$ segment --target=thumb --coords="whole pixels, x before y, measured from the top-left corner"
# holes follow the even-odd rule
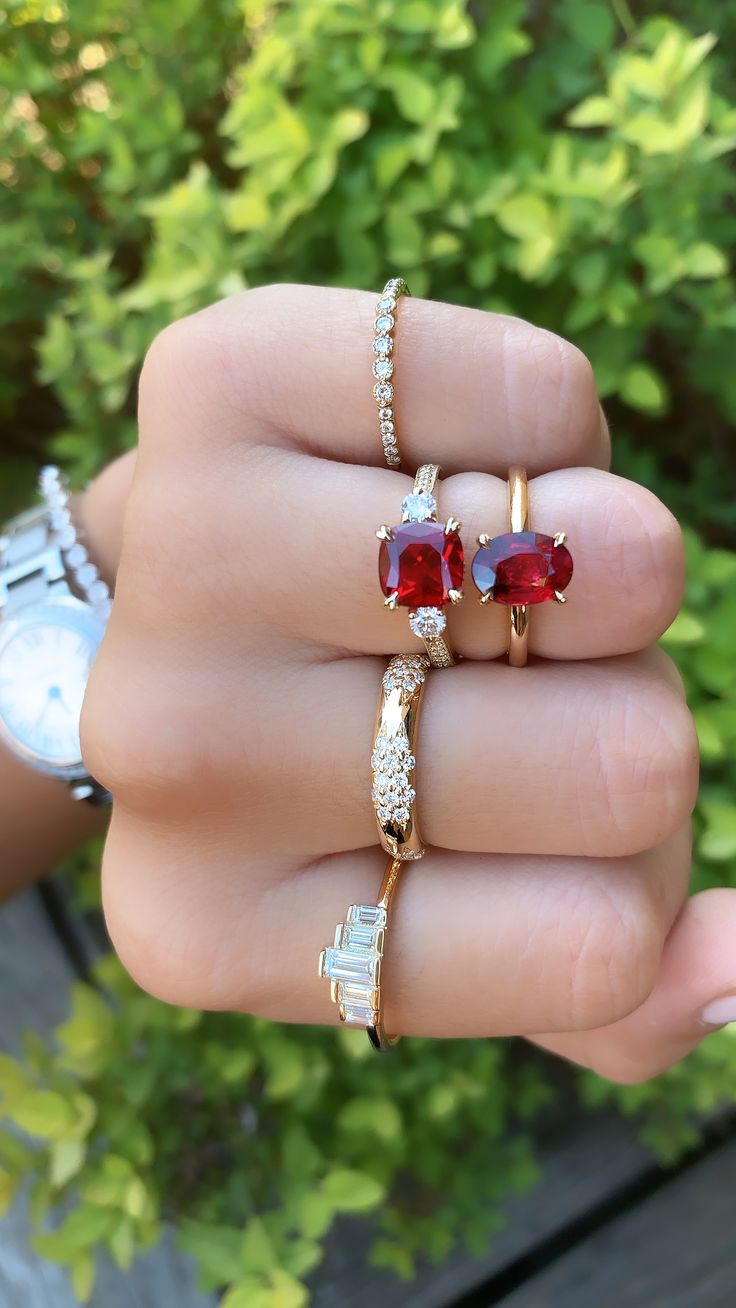
[[[637,1009],[610,1026],[582,1032],[534,1036],[535,1043],[574,1062],[587,1067],[613,1082],[631,1084],[651,1079],[688,1054],[704,1037],[736,1019],[736,890],[716,889],[700,893],[686,902],[667,939],[654,987],[646,1000]]]

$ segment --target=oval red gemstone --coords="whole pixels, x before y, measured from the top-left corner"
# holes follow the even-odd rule
[[[442,524],[427,521],[402,523],[392,528],[392,539],[381,541],[379,556],[379,577],[382,591],[387,596],[397,593],[399,605],[413,608],[422,606],[441,607],[449,601],[449,590],[461,588],[464,568],[464,550],[459,534],[455,531],[446,534]]]
[[[478,549],[472,564],[472,577],[479,591],[484,595],[492,591],[494,601],[508,605],[533,604],[553,599],[556,592],[562,592],[570,582],[573,572],[573,561],[569,551],[563,543],[556,545],[552,537],[534,532],[517,532],[500,535]]]

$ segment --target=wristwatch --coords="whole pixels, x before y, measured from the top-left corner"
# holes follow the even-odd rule
[[[31,767],[67,783],[73,798],[96,804],[110,803],[110,794],[91,777],[82,759],[79,728],[82,704],[88,677],[109,617],[111,602],[109,589],[92,563],[72,521],[67,483],[57,468],[49,467],[42,470],[38,483],[43,503],[11,520],[0,535],[0,741]]]

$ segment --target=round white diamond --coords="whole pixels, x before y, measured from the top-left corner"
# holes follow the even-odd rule
[[[384,407],[379,410],[379,420],[384,421],[390,421],[393,417],[393,409],[389,407]]]
[[[373,362],[373,370],[374,376],[380,380],[390,378],[393,372],[393,362],[388,358],[382,357]]]
[[[388,383],[378,383],[373,389],[374,396],[379,403],[384,404],[390,403],[393,399],[393,386]]]
[[[80,568],[87,560],[87,553],[86,549],[81,543],[77,543],[66,553],[66,563],[72,568]]]
[[[395,324],[394,317],[390,314],[381,314],[374,320],[374,328],[377,333],[384,334],[390,332],[393,328]]]
[[[381,805],[377,810],[377,814],[379,818],[382,822],[387,822],[390,818],[390,813],[387,807]]]
[[[406,520],[419,522],[430,520],[437,514],[437,502],[430,493],[425,491],[419,492],[412,492],[406,496],[402,502],[402,515]]]
[[[388,335],[380,335],[373,341],[373,349],[375,354],[382,356],[388,355],[392,352],[393,346],[393,341]]]
[[[60,509],[54,509],[49,515],[49,522],[52,530],[59,531],[68,526],[71,521],[71,516],[69,511],[65,507]]]
[[[410,814],[408,809],[404,807],[398,807],[393,814],[394,820],[399,824],[406,824],[409,820]]]
[[[392,295],[382,296],[378,301],[376,307],[378,313],[393,313],[396,307],[396,300]]]
[[[390,421],[380,423],[380,431],[383,436],[392,436],[395,432],[395,424],[391,421]]]
[[[376,776],[376,788],[381,792],[385,792],[389,790],[391,782],[390,777],[385,773],[378,773]]]
[[[446,628],[446,617],[441,609],[433,607],[420,607],[410,613],[409,618],[410,627],[414,634],[422,638],[437,636]]]
[[[97,579],[98,575],[97,568],[90,562],[85,562],[76,572],[76,578],[79,585],[85,589],[93,584]]]

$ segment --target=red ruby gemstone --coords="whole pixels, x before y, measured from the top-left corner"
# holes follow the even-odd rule
[[[382,591],[387,597],[397,592],[399,605],[414,608],[425,606],[441,607],[449,601],[449,590],[462,588],[465,552],[457,530],[446,534],[442,524],[428,521],[418,522],[411,521],[392,527],[392,539],[381,541],[379,555],[379,577]]]
[[[556,545],[552,537],[534,532],[517,532],[500,535],[478,549],[472,564],[472,577],[479,591],[484,595],[492,591],[494,601],[506,605],[521,605],[538,603],[553,599],[556,591],[562,592],[570,582],[573,571],[573,561],[569,551],[564,544]]]

